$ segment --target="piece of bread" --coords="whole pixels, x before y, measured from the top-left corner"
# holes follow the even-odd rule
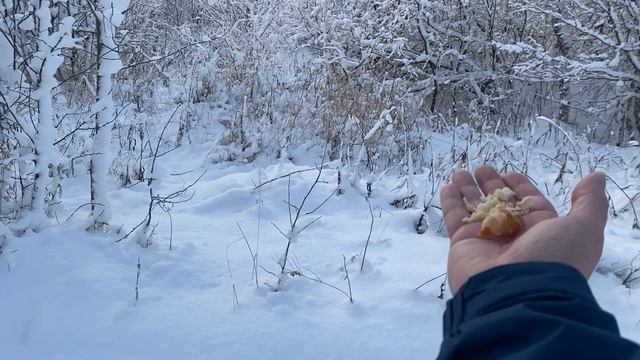
[[[528,197],[518,201],[515,193],[509,188],[505,187],[494,191],[494,193],[482,198],[480,203],[476,205],[466,203],[467,210],[471,212],[471,215],[463,219],[463,223],[471,223],[481,221],[481,227],[478,233],[479,237],[485,238],[514,236],[521,230],[524,225],[523,217],[528,211],[526,204]]]

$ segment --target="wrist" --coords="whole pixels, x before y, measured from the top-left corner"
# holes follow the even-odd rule
[[[583,275],[575,268],[565,264],[553,262],[525,262],[498,266],[482,272],[473,276],[461,287],[453,298],[448,301],[445,316],[445,331],[457,328],[473,318],[526,302],[551,297],[560,300],[564,297],[573,299],[577,298],[587,303],[591,303],[598,308],[594,297]]]

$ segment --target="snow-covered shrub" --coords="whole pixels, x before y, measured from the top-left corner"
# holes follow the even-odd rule
[[[329,159],[338,161],[348,178],[371,185],[375,174],[385,171],[406,175],[401,196],[412,195],[411,176],[424,168],[433,170],[433,158],[427,155],[433,131],[450,131],[462,123],[479,132],[520,137],[530,132],[531,120],[539,116],[559,120],[561,126],[594,140],[625,145],[640,137],[640,109],[639,10],[634,0],[562,0],[554,2],[532,0],[462,1],[438,0],[400,1],[233,0],[225,1],[139,0],[125,1],[33,1],[1,1],[0,50],[13,56],[0,58],[0,202],[0,217],[13,222],[34,204],[33,197],[59,202],[48,185],[60,186],[58,174],[77,174],[79,164],[92,168],[94,190],[105,188],[104,176],[117,174],[123,186],[145,179],[144,158],[150,156],[148,143],[171,111],[181,106],[164,139],[168,147],[189,142],[212,142],[211,161],[250,161],[263,153],[292,160],[302,146],[327,145]],[[453,146],[451,162],[464,165],[472,155]],[[56,69],[36,66],[46,51],[58,61]],[[62,43],[48,50],[38,44],[61,36]],[[118,151],[107,156],[108,141],[118,141]],[[93,195],[92,203],[106,202]],[[41,82],[43,72],[52,82]]]

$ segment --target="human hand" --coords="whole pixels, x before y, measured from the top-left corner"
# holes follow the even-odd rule
[[[587,278],[591,275],[601,255],[604,238],[604,229],[607,219],[608,203],[605,193],[605,176],[601,173],[593,173],[582,179],[573,190],[571,211],[568,215],[559,217],[553,206],[531,182],[523,174],[513,173],[500,176],[491,166],[482,166],[475,171],[475,180],[469,172],[459,171],[453,175],[451,183],[445,186],[441,192],[441,202],[447,227],[451,240],[448,261],[448,277],[451,291],[455,294],[469,278],[479,273],[497,266],[521,262],[538,261],[557,262],[572,266],[577,269]],[[463,198],[473,205],[480,201],[482,194],[476,185],[476,181],[484,194],[491,194],[498,188],[509,187],[516,193],[519,199],[529,196],[527,203],[530,212],[523,216],[524,225],[518,234],[512,237],[489,239],[477,237],[481,224],[478,222],[465,224],[462,219],[469,216]]]

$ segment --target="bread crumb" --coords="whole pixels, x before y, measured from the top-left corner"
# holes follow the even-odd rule
[[[465,205],[468,211],[472,212],[471,215],[463,219],[464,224],[482,221],[478,236],[484,238],[513,236],[519,232],[524,225],[523,215],[527,214],[531,197],[527,196],[519,202],[515,193],[508,187],[497,189],[491,194],[481,199],[478,205],[469,204],[465,199]]]

